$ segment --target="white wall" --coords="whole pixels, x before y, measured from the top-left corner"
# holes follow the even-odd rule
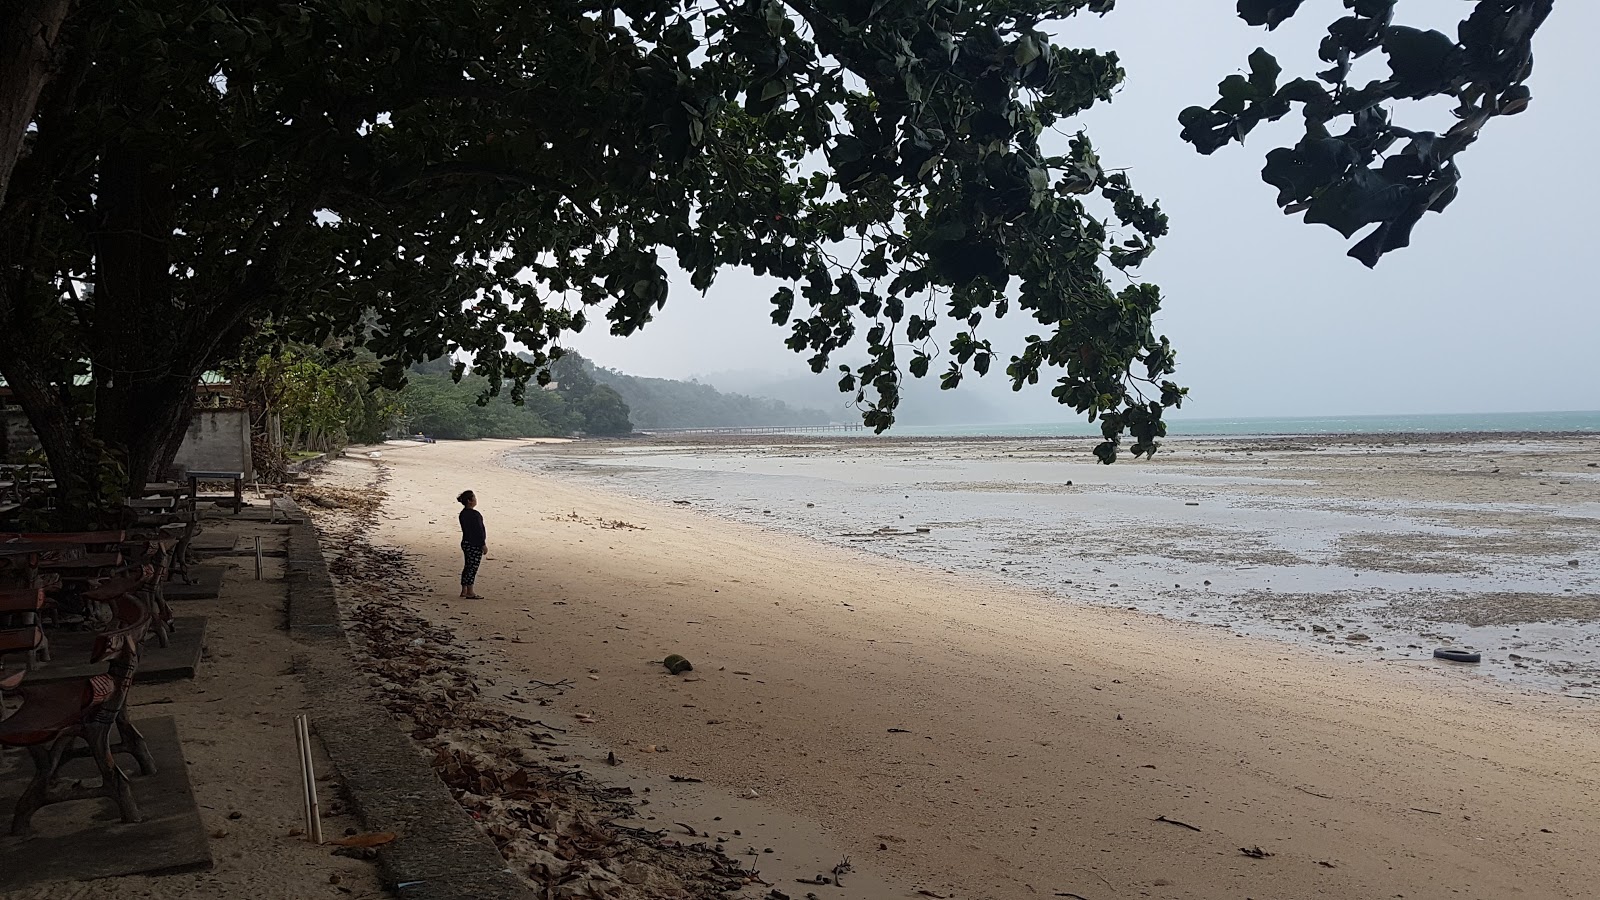
[[[253,478],[248,412],[241,410],[196,410],[187,433],[174,461],[176,467],[186,470],[217,471],[242,471],[248,481]]]
[[[247,480],[254,479],[248,413],[241,410],[197,410],[175,460],[175,466],[187,470],[244,472]],[[27,450],[40,447],[22,409],[8,408],[0,411],[0,428],[4,429],[6,455],[14,459]]]

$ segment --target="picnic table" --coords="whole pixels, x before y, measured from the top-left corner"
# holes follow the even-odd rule
[[[233,482],[233,495],[234,513],[237,514],[241,511],[243,503],[243,495],[244,473],[240,471],[192,471],[186,473],[191,498],[198,503],[200,496],[198,486],[201,481],[222,482]]]

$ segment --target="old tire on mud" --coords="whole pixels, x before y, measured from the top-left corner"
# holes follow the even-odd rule
[[[1467,663],[1478,663],[1482,660],[1480,652],[1446,649],[1435,649],[1432,655],[1436,658],[1454,662]]]

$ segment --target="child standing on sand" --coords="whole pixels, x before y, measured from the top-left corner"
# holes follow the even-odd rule
[[[464,567],[461,576],[461,599],[482,599],[474,590],[476,575],[482,559],[486,553],[486,532],[482,516],[476,509],[477,501],[474,493],[468,489],[456,497],[463,506],[458,517],[462,533],[461,544],[465,559]]]

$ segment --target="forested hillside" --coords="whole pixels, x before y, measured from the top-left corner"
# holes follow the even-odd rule
[[[408,375],[407,385],[398,395],[406,430],[446,439],[545,437],[581,434],[612,436],[630,434],[629,408],[617,392],[580,371],[545,391],[531,384],[520,406],[504,394],[489,399],[484,406],[477,402],[489,384],[483,376],[467,373],[458,384],[450,375],[454,363],[447,358],[413,367]]]
[[[724,392],[703,383],[636,376],[598,366],[575,352],[569,352],[552,370],[558,382],[571,377],[575,370],[584,371],[600,384],[613,388],[627,405],[634,428],[638,430],[681,428],[784,425],[824,425],[834,421],[855,421],[851,416],[831,415],[823,410],[796,407],[774,399]]]

